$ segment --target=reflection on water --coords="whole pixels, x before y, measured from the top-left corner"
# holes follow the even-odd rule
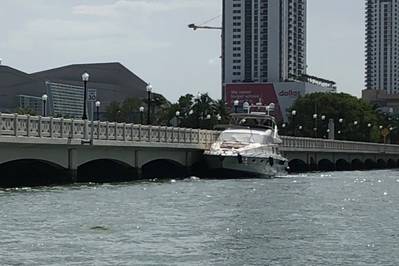
[[[0,256],[2,265],[213,265],[399,265],[397,224],[399,196],[399,178],[398,171],[385,171],[317,173],[285,176],[277,179],[213,180],[203,180],[196,178],[158,182],[157,180],[119,184],[92,184],[31,188],[0,189],[1,210],[0,215]]]

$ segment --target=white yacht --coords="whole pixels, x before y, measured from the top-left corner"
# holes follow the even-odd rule
[[[215,177],[251,177],[272,178],[285,173],[288,166],[288,160],[280,154],[279,147],[282,142],[279,136],[275,118],[269,114],[274,108],[274,103],[267,106],[249,106],[246,113],[236,113],[232,114],[232,121],[234,125],[223,131],[216,142],[212,144],[210,150],[205,152],[205,157],[208,168]]]

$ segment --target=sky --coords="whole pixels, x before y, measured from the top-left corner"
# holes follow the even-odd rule
[[[188,93],[195,94],[208,92],[212,98],[221,98],[221,67],[220,63],[221,47],[220,30],[204,30],[192,31],[186,27],[191,23],[200,24],[208,19],[221,15],[221,0],[71,0],[65,1],[43,0],[0,0],[0,57],[5,65],[30,73],[36,72],[66,65],[84,63],[120,62],[145,81],[152,84],[155,91],[164,94],[170,101],[176,101],[180,95]],[[308,0],[307,21],[307,56],[308,74],[336,81],[340,92],[345,92],[359,97],[364,84],[364,45],[365,33],[363,0]],[[222,22],[220,17],[207,25],[219,26]]]

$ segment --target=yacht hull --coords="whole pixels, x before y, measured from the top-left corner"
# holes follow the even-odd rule
[[[212,177],[219,178],[272,178],[286,174],[286,162],[277,160],[270,157],[266,158],[258,157],[248,157],[237,155],[217,155],[205,154],[205,158],[208,169]]]

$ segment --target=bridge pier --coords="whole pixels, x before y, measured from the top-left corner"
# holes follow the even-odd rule
[[[78,170],[77,157],[77,153],[76,149],[73,148],[71,149],[72,148],[68,149],[68,168],[69,174],[73,183],[77,181],[78,179]]]

